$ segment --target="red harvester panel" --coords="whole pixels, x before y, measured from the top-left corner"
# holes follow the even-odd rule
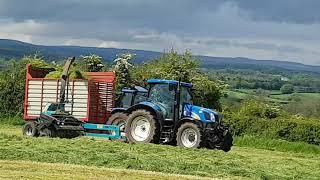
[[[115,104],[114,99],[115,76],[114,72],[87,72],[85,74],[87,79],[74,79],[69,81],[68,89],[66,91],[66,97],[71,103],[71,107],[68,111],[76,117],[84,121],[94,123],[105,123],[110,114],[111,111]],[[58,102],[60,90],[60,79],[44,78],[51,69],[38,69],[36,70],[32,69],[30,65],[27,65],[26,84],[24,108],[24,120],[33,120],[38,118],[44,107],[47,103],[54,102]]]
[[[109,118],[110,114],[111,111],[115,104],[114,87],[115,89],[115,74],[112,72],[91,72],[86,74],[89,75],[87,76],[92,77],[89,81],[89,102],[90,106],[88,106],[89,122],[96,123],[105,123],[108,118]]]

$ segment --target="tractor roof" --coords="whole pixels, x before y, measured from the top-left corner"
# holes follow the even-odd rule
[[[148,90],[140,86],[134,86],[134,88],[132,89],[123,89],[120,91],[127,93],[125,92],[130,93],[136,92],[147,93],[148,91]]]
[[[175,80],[171,80],[157,79],[150,79],[146,81],[150,84],[170,84],[177,85],[178,83],[179,82]],[[181,86],[191,88],[192,86],[192,84],[191,83],[181,82],[180,81]]]

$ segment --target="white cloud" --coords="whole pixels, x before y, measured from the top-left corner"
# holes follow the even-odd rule
[[[121,44],[119,42],[109,41],[103,41],[102,43],[97,46],[97,47],[104,48],[121,48]]]
[[[29,43],[32,43],[32,37],[31,35],[15,34],[10,33],[0,32],[0,38],[3,39],[10,39],[17,40]]]

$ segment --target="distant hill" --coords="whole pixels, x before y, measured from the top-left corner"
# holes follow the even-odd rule
[[[81,55],[86,55],[92,53],[96,54],[103,57],[107,61],[112,60],[119,54],[127,52],[137,54],[136,61],[139,62],[149,59],[154,58],[161,54],[158,52],[139,50],[124,49],[108,48],[86,47],[74,46],[50,46],[36,45],[19,41],[14,40],[0,39],[0,56],[8,59],[13,58],[19,58],[25,55],[30,55],[35,53],[40,52],[42,56],[49,60],[60,60],[70,56],[74,56],[78,57]]]
[[[46,59],[51,60],[60,60],[70,56],[75,56],[86,55],[90,53],[93,53],[103,57],[106,61],[110,61],[114,59],[116,55],[122,53],[127,52],[136,54],[135,62],[139,63],[159,56],[162,53],[158,52],[141,50],[124,49],[108,48],[86,47],[74,46],[48,46],[36,45],[14,40],[0,39],[0,57],[7,59],[24,57],[24,55],[28,55],[40,52]],[[201,56],[197,56],[202,62],[202,66],[206,68],[232,68],[251,69],[253,68],[257,70],[261,69],[262,70],[266,68],[276,69],[281,71],[281,69],[285,70],[294,71],[303,71],[316,73],[320,73],[320,66],[314,66],[291,62],[284,61],[268,60],[258,60],[239,57],[234,58],[226,57],[217,57]]]

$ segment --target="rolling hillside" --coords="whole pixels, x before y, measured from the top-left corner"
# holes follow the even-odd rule
[[[7,59],[15,58],[19,58],[25,55],[33,54],[36,52],[40,52],[46,59],[53,60],[62,59],[69,56],[76,56],[85,55],[90,53],[94,53],[103,57],[107,61],[113,60],[117,54],[128,52],[136,54],[135,62],[138,63],[159,56],[160,52],[140,50],[125,49],[107,48],[85,47],[75,46],[49,46],[35,45],[18,41],[5,39],[0,39],[0,57]],[[258,60],[239,57],[234,58],[226,57],[220,57],[198,56],[198,57],[202,62],[202,66],[208,68],[220,68],[255,69],[262,70],[267,68],[271,69],[275,69],[279,71],[285,70],[294,71],[303,71],[307,72],[320,73],[320,66],[312,66],[299,63],[289,62],[285,61],[265,60]]]

